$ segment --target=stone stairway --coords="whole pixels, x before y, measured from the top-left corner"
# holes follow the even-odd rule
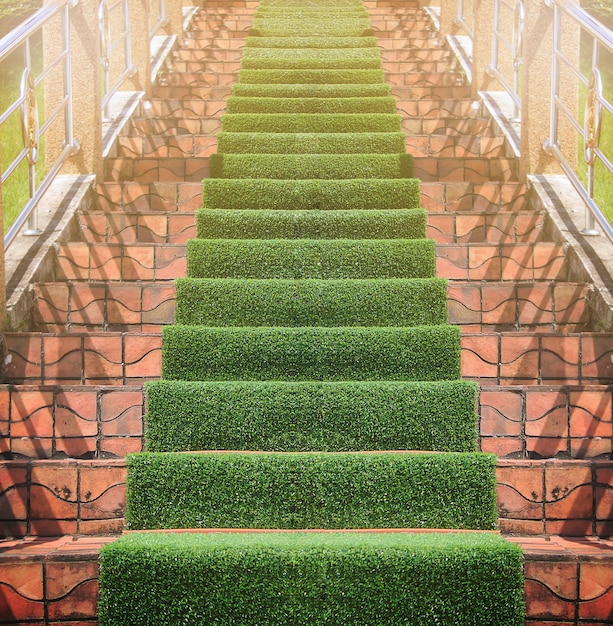
[[[230,86],[236,81],[241,49],[257,2],[209,2],[196,18],[183,48],[174,52],[174,71],[161,77],[153,97],[153,116],[134,119],[107,164],[105,180],[98,185],[92,209],[80,215],[81,239],[62,245],[57,254],[56,282],[34,285],[37,301],[30,332],[9,333],[8,382],[0,388],[1,415],[0,522],[5,539],[0,545],[0,624],[72,624],[96,622],[97,550],[123,528],[126,470],[123,455],[142,449],[144,401],[142,383],[161,374],[161,326],[174,322],[174,279],[185,275],[185,241],[195,235],[194,210],[202,205],[200,180],[207,175]],[[438,242],[437,275],[449,278],[448,309],[451,323],[462,325],[463,377],[478,381],[481,450],[500,455],[497,478],[501,529],[526,549],[527,624],[613,624],[613,563],[611,533],[613,334],[600,333],[587,305],[591,285],[569,281],[564,246],[550,241],[545,214],[531,209],[530,190],[517,180],[517,164],[491,120],[472,108],[468,90],[447,51],[435,46],[428,18],[412,2],[366,2],[407,136],[407,151],[415,156],[415,175],[422,179],[422,206],[428,210],[429,235]]]

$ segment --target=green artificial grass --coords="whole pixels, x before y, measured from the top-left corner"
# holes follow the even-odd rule
[[[370,48],[378,46],[377,37],[343,37],[331,36],[327,37],[323,36],[295,36],[293,37],[247,37],[245,43],[244,52],[251,48],[297,48],[301,49],[314,48],[338,49],[345,48]]]
[[[346,16],[342,15],[307,14],[300,15],[300,19],[296,19],[296,13],[292,11],[283,14],[271,15],[254,15],[252,22],[252,28],[256,30],[277,30],[289,36],[313,33],[333,33],[347,29],[356,30],[356,34],[370,28],[370,20],[367,14]]]
[[[232,153],[287,154],[354,154],[375,153],[380,154],[405,152],[405,135],[401,133],[250,133],[243,132],[239,133],[221,132],[217,136],[217,149],[219,153],[226,154]]]
[[[146,450],[152,452],[203,450],[332,451],[363,450],[423,450],[469,452],[477,450],[476,384],[464,381],[412,382],[369,381],[359,382],[195,382],[163,380],[147,383]]]
[[[400,132],[401,117],[397,114],[365,114],[325,113],[295,114],[279,113],[275,114],[265,113],[237,113],[222,115],[222,131],[229,132],[316,133],[362,133],[385,132]]]
[[[284,279],[319,278],[325,279],[368,278],[429,278],[435,276],[436,266],[436,246],[434,240],[424,239],[402,240],[381,239],[375,240],[309,240],[305,239],[289,240],[217,240],[195,239],[187,241],[187,275],[192,278],[279,278]]]
[[[292,29],[285,25],[281,24],[262,26],[250,29],[247,36],[254,37],[286,37],[290,38],[308,36],[319,36],[324,37],[335,36],[344,38],[363,37],[370,37],[374,36],[374,32],[372,28],[363,28],[358,25],[354,26],[346,25],[341,28],[336,28],[331,24],[322,23],[318,24],[313,24],[295,25]]]
[[[198,238],[223,239],[352,239],[393,239],[399,237],[403,239],[417,239],[426,237],[426,225],[427,213],[424,209],[360,210],[319,211],[315,210],[235,210],[199,209],[196,215],[197,234]]]
[[[317,7],[305,5],[304,6],[284,7],[280,6],[274,7],[264,5],[259,5],[256,15],[258,17],[279,16],[288,18],[308,16],[317,17],[321,19],[326,19],[344,16],[349,17],[364,17],[368,18],[368,14],[363,5],[361,5],[343,7],[331,5]]]
[[[411,327],[344,327],[336,328],[314,327],[297,328],[257,327],[213,327],[172,325],[163,328],[162,377],[169,380],[203,381],[224,380],[336,381],[349,380],[458,380],[460,376],[460,327],[446,325]]]
[[[306,70],[321,69],[337,70],[342,69],[362,70],[373,69],[380,69],[382,65],[380,58],[354,58],[348,57],[344,58],[339,55],[330,56],[322,55],[318,58],[314,56],[310,58],[306,55],[299,56],[291,56],[275,58],[260,57],[254,58],[247,57],[242,59],[241,68],[247,69],[266,70],[291,70],[302,69]]]
[[[294,180],[244,179],[205,179],[203,190],[204,207],[209,209],[308,210],[316,209],[323,210],[385,210],[418,208],[420,204],[419,180],[415,179]]]
[[[326,98],[367,97],[388,96],[392,93],[390,85],[382,83],[359,84],[247,84],[235,83],[232,88],[233,96],[249,97],[313,98],[317,97]]]
[[[369,48],[360,47],[350,48],[339,48],[332,46],[329,48],[302,48],[298,47],[290,48],[266,48],[256,47],[243,50],[242,62],[256,59],[260,60],[265,59],[277,61],[282,61],[289,58],[306,60],[317,63],[334,59],[354,59],[361,60],[368,59],[381,60],[380,50],[376,44]]]
[[[492,533],[348,533],[300,533],[206,534],[130,533],[103,547],[100,554],[100,626],[175,626],[179,624],[216,624],[220,626],[255,624],[262,626],[372,626],[376,624],[423,626],[523,626],[523,561],[521,548]]]
[[[495,471],[496,456],[479,453],[408,453],[402,452],[286,453],[213,452],[209,453],[140,453],[126,456],[128,471],[126,521],[130,529],[215,528],[334,529],[367,528],[428,528],[492,530],[497,524]]]
[[[383,70],[378,69],[253,69],[240,69],[239,74],[239,83],[258,83],[262,84],[277,83],[295,83],[299,84],[312,83],[339,84],[380,83],[384,81]]]
[[[306,98],[250,97],[232,96],[227,99],[227,113],[396,113],[396,101],[394,97],[390,96],[373,97],[325,98],[312,97]]]
[[[255,179],[344,179],[377,178],[382,179],[411,178],[413,170],[413,160],[411,154],[237,154],[225,154],[215,153],[209,158],[210,178],[238,179],[242,178]]]
[[[415,326],[447,323],[447,280],[437,278],[418,279],[302,280],[205,279],[179,278],[176,282],[177,309],[176,320],[177,324],[215,326]]]

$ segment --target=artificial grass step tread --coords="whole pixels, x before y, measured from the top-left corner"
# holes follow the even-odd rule
[[[436,271],[436,241],[429,239],[409,239],[405,240],[389,239],[359,240],[346,239],[246,240],[229,239],[225,240],[195,239],[187,241],[187,275],[192,278],[267,278],[292,279],[321,278],[329,279],[358,278],[434,278]]]
[[[176,282],[176,323],[189,325],[226,326],[413,326],[447,323],[447,280],[438,278],[416,279],[300,280],[215,279],[178,278]]]
[[[241,154],[247,153],[294,154],[357,154],[370,152],[379,154],[390,153],[406,153],[406,136],[401,132],[391,133],[276,133],[222,132],[217,135],[217,151],[224,154],[228,153]]]
[[[290,48],[274,48],[256,47],[244,49],[242,55],[242,61],[249,59],[278,59],[297,58],[314,60],[338,58],[343,59],[364,59],[368,58],[381,60],[380,48],[376,44],[368,48],[362,46],[351,48],[339,48],[335,47],[325,48],[302,48],[298,47]]]
[[[348,17],[369,17],[369,14],[363,6],[338,7],[332,4],[327,6],[315,7],[308,6],[298,7],[277,7],[259,6],[255,15],[258,17],[277,16],[288,17],[307,15],[311,14],[326,19],[333,17],[346,15]]]
[[[314,48],[340,49],[347,48],[366,48],[377,47],[377,37],[356,37],[296,36],[294,37],[246,37],[244,51],[255,48],[297,48],[301,49]]]
[[[226,380],[332,381],[353,380],[460,380],[460,327],[447,325],[410,327],[282,327],[214,327],[173,325],[162,328],[162,378],[169,380],[203,381]]]
[[[313,83],[336,84],[380,83],[384,82],[384,74],[382,69],[239,69],[239,83],[281,83],[300,84]]]
[[[332,98],[311,97],[305,98],[251,97],[231,96],[226,101],[227,113],[392,113],[396,113],[396,99],[391,96]]]
[[[393,113],[255,113],[227,113],[222,116],[222,130],[226,132],[251,132],[306,133],[339,133],[400,132],[401,116]]]
[[[420,207],[420,194],[418,179],[386,179],[305,180],[235,179],[209,179],[204,180],[203,193],[203,204],[205,208],[213,209],[288,210],[346,210],[411,209]]]
[[[497,523],[495,478],[496,456],[481,453],[335,452],[278,453],[274,452],[203,452],[199,453],[139,453],[126,456],[128,489],[126,519],[129,529],[198,528],[319,528],[331,529],[368,528],[436,528],[493,530]]]
[[[341,451],[352,450],[384,450],[419,449],[468,452],[477,450],[476,384],[465,381],[405,382],[376,381],[340,382],[250,382],[240,381],[196,382],[163,380],[147,383],[146,450],[153,452],[196,450]]]
[[[414,626],[473,626],[478,623],[493,626],[523,626],[523,562],[521,549],[492,533],[260,533],[128,533],[102,548],[100,555],[100,626],[174,626],[179,623],[196,624],[286,626],[328,625],[369,626],[376,624],[410,624]]]
[[[375,34],[372,28],[367,28],[357,25],[345,25],[341,28],[333,25],[324,23],[316,24],[312,23],[299,25],[293,22],[292,27],[288,26],[285,27],[281,24],[261,26],[249,30],[248,36],[257,37],[287,37],[289,38],[307,36],[316,36],[329,37],[333,36],[345,38],[350,37],[371,37]]]
[[[320,70],[337,70],[341,69],[356,70],[379,69],[382,67],[381,58],[372,58],[366,57],[361,59],[349,57],[350,58],[334,57],[327,58],[322,56],[320,59],[310,58],[293,57],[283,58],[267,58],[263,57],[251,58],[243,58],[241,62],[241,67],[245,70],[253,69],[260,70],[296,70],[300,69],[309,70],[317,69]]]
[[[295,11],[288,11],[287,13],[275,15],[254,15],[252,22],[253,29],[264,28],[272,28],[279,27],[284,30],[288,30],[293,33],[294,30],[303,31],[311,25],[315,31],[321,26],[341,30],[348,27],[356,27],[369,28],[370,24],[370,19],[367,13],[360,15],[354,15],[346,16],[338,15],[304,14],[300,16],[301,20],[297,23]]]
[[[300,238],[313,239],[380,239],[401,239],[425,238],[427,214],[424,209],[360,210],[265,210],[199,209],[196,214],[197,237],[217,239],[296,239]]]
[[[294,97],[300,98],[311,97],[333,98],[338,97],[366,97],[387,96],[391,95],[391,86],[385,83],[357,84],[348,83],[344,84],[257,84],[235,83],[232,88],[232,95],[244,97],[281,97],[285,98]]]
[[[377,178],[382,179],[411,178],[413,170],[413,155],[392,153],[380,154],[229,154],[215,153],[211,155],[209,161],[210,178],[241,179],[239,178],[257,179],[265,178],[272,179],[342,179]]]

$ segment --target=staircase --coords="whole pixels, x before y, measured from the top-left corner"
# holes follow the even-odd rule
[[[37,300],[32,331],[9,334],[8,382],[0,388],[3,407],[0,518],[5,539],[0,545],[0,623],[96,623],[98,548],[114,540],[125,524],[126,454],[142,450],[144,401],[143,384],[161,377],[161,328],[175,322],[175,279],[186,275],[185,242],[196,235],[194,211],[202,206],[202,178],[207,177],[231,86],[236,81],[244,42],[257,2],[208,3],[195,19],[189,38],[175,53],[175,71],[162,77],[154,91],[153,117],[136,118],[107,163],[105,181],[98,185],[92,209],[80,215],[81,239],[62,245],[57,254],[57,282],[34,285]],[[549,240],[546,215],[533,209],[530,189],[517,181],[517,164],[492,121],[473,109],[461,73],[450,70],[450,53],[434,45],[429,20],[416,3],[381,1],[367,5],[406,136],[407,151],[414,156],[414,175],[421,179],[421,206],[428,210],[428,235],[437,241],[437,275],[449,279],[447,308],[450,322],[461,326],[462,372],[465,379],[479,382],[480,450],[498,454],[497,479],[500,530],[525,550],[526,624],[613,624],[613,564],[611,534],[612,334],[600,333],[587,305],[591,285],[569,282],[564,246]]]

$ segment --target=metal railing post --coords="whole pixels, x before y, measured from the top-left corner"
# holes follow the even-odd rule
[[[68,159],[62,171],[67,174],[88,173],[99,176],[103,175],[102,146],[102,125],[100,101],[102,92],[99,50],[97,43],[99,39],[98,0],[80,0],[70,11],[69,37],[71,50],[70,61],[72,79],[70,85],[64,85],[62,81],[45,81],[45,106],[50,107],[63,99],[66,89],[72,91],[73,105],[72,109],[74,113],[72,121],[73,136],[79,139],[81,150]],[[47,163],[54,162],[64,148],[65,136],[65,128],[58,124],[53,124],[47,131],[45,143],[45,157]],[[51,24],[44,31],[44,55],[48,58],[55,58],[63,46],[62,37],[58,36],[57,27]]]
[[[553,157],[545,153],[542,147],[549,134],[550,124],[551,61],[553,48],[554,28],[551,9],[541,0],[524,0],[525,17],[524,28],[521,82],[522,106],[521,114],[520,179],[525,181],[528,174],[560,173],[559,164]],[[576,44],[578,54],[579,37],[577,32]],[[576,93],[573,100],[576,102]]]

